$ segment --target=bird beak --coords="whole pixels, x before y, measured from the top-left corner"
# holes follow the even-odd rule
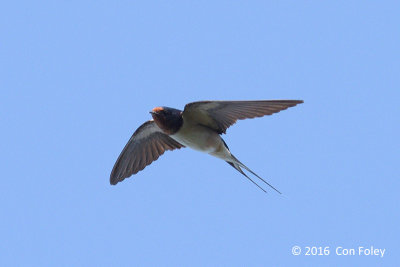
[[[161,114],[159,113],[164,109],[160,107],[155,107],[157,108],[153,108],[150,112],[150,114],[155,115]]]

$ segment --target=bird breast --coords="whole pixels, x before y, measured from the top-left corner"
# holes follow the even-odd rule
[[[184,145],[193,149],[201,151],[207,153],[211,153],[216,151],[222,144],[222,140],[218,133],[206,127],[199,125],[188,125],[187,123],[183,123],[183,125],[179,131],[172,135],[170,135],[173,139]]]

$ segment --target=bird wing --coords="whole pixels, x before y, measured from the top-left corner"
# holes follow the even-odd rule
[[[142,170],[156,160],[167,150],[181,149],[179,148],[185,147],[179,143],[162,132],[162,131],[153,120],[150,120],[141,125],[133,134],[119,156],[114,166],[110,176],[110,184],[114,185],[128,177]]]
[[[225,133],[227,128],[234,124],[237,120],[242,119],[260,117],[266,115],[270,115],[304,102],[301,100],[257,100],[255,101],[202,101],[189,103],[185,107],[182,115],[185,121],[193,121],[216,130],[220,134]]]

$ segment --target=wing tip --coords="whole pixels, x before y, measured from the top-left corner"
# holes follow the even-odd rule
[[[115,185],[119,182],[121,181],[116,177],[112,175],[110,177],[110,185]]]
[[[291,107],[295,107],[296,105],[304,103],[304,101],[302,100],[276,100],[277,102],[281,102],[286,105],[286,107],[276,112],[277,114],[280,111],[285,110]]]
[[[110,180],[109,178],[110,185],[116,185],[120,182],[121,182],[127,178],[129,178],[123,175],[123,174],[112,171],[112,173],[110,175]]]
[[[294,104],[293,105],[289,107],[293,107],[299,104],[301,104],[305,102],[302,100],[292,100],[290,101]]]
[[[304,102],[304,100],[274,100],[272,101],[281,102],[285,102],[296,105],[299,104],[305,103]]]

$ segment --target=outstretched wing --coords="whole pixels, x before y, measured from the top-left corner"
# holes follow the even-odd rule
[[[265,115],[270,115],[304,102],[301,100],[257,100],[255,101],[205,101],[193,102],[186,105],[182,115],[185,120],[193,121],[216,130],[220,134],[225,133],[227,128],[234,124],[237,120],[249,118],[261,117]]]
[[[110,184],[114,185],[128,177],[144,169],[148,165],[159,158],[166,150],[180,149],[184,146],[163,133],[153,120],[150,120],[141,125],[134,133],[122,151],[114,166],[110,176]]]

